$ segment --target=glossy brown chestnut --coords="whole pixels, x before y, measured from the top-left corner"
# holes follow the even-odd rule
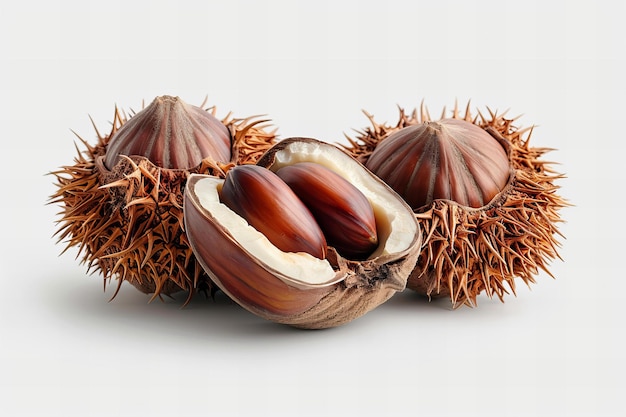
[[[365,259],[374,251],[378,244],[375,215],[372,206],[362,192],[343,177],[331,170],[319,164],[312,162],[302,162],[279,169],[276,173],[295,193],[312,213],[324,234],[328,242],[332,246],[343,256],[349,259]]]
[[[476,208],[486,205],[507,185],[511,170],[507,154],[501,143],[483,129],[465,120],[453,119],[444,119],[437,121],[429,121],[403,128],[392,134],[377,147],[368,159],[366,166],[395,190],[415,209],[431,204],[435,200],[449,200],[461,205]]]
[[[267,237],[271,243],[284,252],[305,252],[321,259],[326,258],[326,239],[316,220],[309,210],[287,184],[276,173],[257,165],[241,165],[228,171],[220,195],[220,200],[232,210],[247,221],[250,225]]]
[[[190,169],[199,165],[205,157],[225,164],[231,160],[231,136],[226,126],[217,118],[202,108],[188,104],[177,97],[169,96],[159,96],[154,99],[152,103],[128,120],[111,138],[104,163],[108,169],[113,169],[120,155],[145,157],[158,167],[168,169]]]

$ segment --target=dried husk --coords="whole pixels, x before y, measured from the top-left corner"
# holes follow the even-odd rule
[[[185,218],[188,235],[197,258],[216,284],[228,295],[246,309],[268,320],[301,328],[318,329],[338,326],[354,320],[388,300],[396,292],[404,290],[407,278],[415,266],[420,248],[421,234],[415,224],[413,241],[406,249],[393,253],[387,253],[362,261],[355,261],[342,258],[333,248],[329,246],[327,259],[335,272],[335,277],[325,284],[311,285],[298,281],[271,268],[261,260],[255,258],[241,246],[210,212],[203,208],[195,191],[195,185],[203,176],[195,175],[190,178],[185,197]],[[295,142],[320,143],[311,139],[293,138],[278,142],[259,160],[258,164],[271,169],[276,153]],[[392,198],[397,198],[403,209],[410,213],[410,209],[396,194],[377,178],[366,171],[372,181],[382,185]],[[336,148],[351,163],[360,164]],[[216,244],[210,245],[204,244],[208,240]],[[415,220],[410,216],[406,216],[411,221]],[[328,147],[333,145],[319,144]]]
[[[115,166],[108,169],[104,163],[109,143],[116,133],[131,117],[116,107],[110,132],[102,135],[94,125],[98,139],[94,145],[78,137],[86,149],[81,151],[77,145],[77,155],[72,165],[66,165],[51,173],[55,177],[57,189],[49,201],[60,206],[57,235],[59,242],[66,242],[64,252],[73,246],[78,248],[77,257],[81,257],[89,272],[103,274],[105,288],[114,277],[118,282],[112,298],[116,296],[123,282],[128,282],[144,293],[153,294],[152,299],[184,291],[188,292],[187,303],[196,291],[212,294],[216,289],[193,255],[183,227],[183,195],[187,179],[192,172],[220,176],[228,166],[255,162],[275,141],[274,131],[268,131],[267,121],[256,117],[241,119],[232,118],[230,114],[221,120],[231,134],[231,160],[221,164],[207,157],[200,165],[189,169],[167,169],[158,167],[144,157],[121,157]],[[205,110],[214,116],[217,110],[213,107]]]
[[[511,168],[510,182],[489,204],[479,208],[469,208],[448,200],[436,200],[428,206],[414,210],[424,237],[421,253],[416,266],[407,283],[407,287],[429,297],[449,297],[455,307],[463,305],[477,305],[477,297],[481,292],[504,301],[505,294],[516,293],[516,278],[528,285],[533,284],[538,273],[543,271],[552,276],[548,268],[549,262],[558,258],[559,237],[563,237],[558,228],[561,219],[559,211],[569,205],[558,193],[559,186],[554,183],[564,177],[551,168],[552,163],[541,159],[551,148],[530,147],[531,128],[521,129],[514,125],[515,120],[489,110],[487,116],[480,113],[472,117],[469,104],[462,115],[457,105],[448,117],[444,108],[441,118],[450,117],[467,121],[484,129],[501,142],[508,152]],[[356,139],[348,138],[350,145],[345,148],[364,164],[376,146],[399,129],[432,120],[428,111],[422,103],[419,114],[415,109],[410,115],[400,109],[399,120],[395,126],[376,123],[373,116],[367,113],[371,126],[358,132]]]

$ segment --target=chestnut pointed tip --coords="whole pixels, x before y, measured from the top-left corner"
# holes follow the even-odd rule
[[[150,104],[125,122],[113,133],[109,143],[104,165],[111,170],[117,162],[120,155],[145,157],[158,167],[169,169],[189,169],[200,165],[203,159],[210,158],[217,161],[228,162],[231,158],[231,141],[229,129],[210,113],[198,107],[189,105],[177,96],[157,96]]]
[[[449,200],[465,206],[476,208],[486,205],[508,184],[511,170],[509,158],[504,147],[484,129],[464,120],[451,118],[435,121],[427,121],[400,129],[392,134],[374,150],[366,163],[367,168],[386,182],[408,202],[414,210],[427,206],[437,199]]]

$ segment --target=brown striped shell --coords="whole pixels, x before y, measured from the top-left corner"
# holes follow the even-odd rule
[[[104,164],[111,170],[116,164],[120,155],[145,157],[158,167],[168,169],[190,169],[199,166],[204,158],[210,158],[216,162],[228,163],[231,159],[231,140],[229,131],[221,121],[202,108],[188,104],[176,97],[168,96],[160,96],[155,98],[151,104],[139,112],[125,123],[110,140]]]
[[[429,121],[401,129],[391,135],[374,150],[366,164],[369,169],[399,193],[414,210],[440,199],[451,200],[461,205],[476,208],[486,205],[506,186],[510,175],[509,159],[502,145],[492,136],[484,130],[467,121],[456,119],[444,119],[437,121]]]

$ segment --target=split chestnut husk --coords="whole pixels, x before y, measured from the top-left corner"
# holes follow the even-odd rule
[[[54,172],[57,188],[50,201],[61,206],[58,235],[59,240],[68,243],[66,248],[75,247],[90,271],[103,274],[105,286],[113,278],[119,279],[114,298],[124,281],[128,282],[144,293],[153,294],[153,298],[188,291],[187,302],[197,290],[211,293],[216,289],[194,257],[183,227],[183,194],[189,175],[196,173],[220,176],[227,167],[242,164],[253,164],[274,143],[275,134],[267,131],[265,121],[255,118],[235,119],[228,116],[221,120],[215,117],[215,108],[206,109],[188,104],[177,97],[161,96],[130,118],[116,107],[111,132],[101,135],[96,128],[97,140],[93,145],[78,137],[87,150],[79,152],[73,164],[64,166]]]
[[[205,175],[191,175],[185,192],[184,207],[185,225],[190,244],[198,260],[218,287],[244,308],[265,319],[297,327],[315,329],[339,326],[365,314],[405,288],[407,279],[417,260],[421,242],[421,232],[409,206],[390,188],[349,155],[334,145],[307,138],[292,138],[279,141],[257,162],[258,169],[243,174],[239,173],[232,180],[237,191],[227,191],[223,179]],[[362,229],[369,230],[371,223],[366,211],[348,205],[361,192],[371,206],[374,214],[376,246],[365,259],[353,259],[350,249],[345,256],[329,242],[325,250],[310,253],[281,251],[272,241],[274,236],[292,236],[296,240],[301,239],[298,233],[287,232],[295,218],[314,216],[299,204],[289,203],[296,197],[277,183],[283,180],[273,172],[296,165],[311,172],[295,170],[289,173],[289,181],[309,190],[311,199],[304,202],[315,214],[315,219],[327,217],[344,219],[333,225],[345,231],[342,245],[364,246]],[[343,179],[335,182],[338,187],[323,187],[320,183],[329,178],[328,169]],[[242,206],[243,218],[221,201],[224,191],[231,206]],[[266,231],[262,233],[250,225],[259,224],[258,215]],[[289,207],[279,207],[272,201],[277,198]],[[324,239],[315,238],[313,246],[324,245]],[[324,176],[320,182],[309,174]],[[233,173],[248,167],[233,167]],[[244,217],[252,212],[250,224]],[[341,217],[344,210],[353,214]],[[321,260],[318,254],[326,252],[326,256]],[[305,232],[302,236],[316,236]]]
[[[433,120],[423,104],[419,116],[417,110],[408,115],[401,108],[399,120],[395,126],[378,123],[367,113],[371,126],[359,132],[345,149],[395,189],[412,206],[424,237],[421,253],[415,269],[408,280],[407,287],[429,297],[449,297],[455,307],[462,305],[476,305],[478,294],[485,293],[490,297],[497,296],[502,302],[506,294],[516,291],[515,279],[521,279],[527,286],[535,282],[535,277],[541,269],[550,275],[548,262],[558,257],[560,210],[569,204],[557,194],[559,187],[554,183],[563,176],[551,170],[550,163],[541,159],[550,149],[529,146],[532,128],[520,129],[514,125],[515,120],[494,112],[472,116],[468,105],[463,115],[456,106],[449,117],[444,110],[440,120]]]

